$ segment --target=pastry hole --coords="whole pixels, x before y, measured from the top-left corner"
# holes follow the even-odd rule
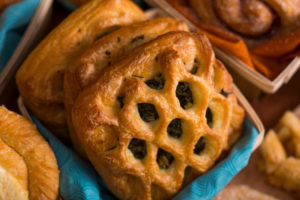
[[[156,160],[158,164],[159,168],[164,169],[168,169],[170,167],[174,160],[174,158],[171,154],[167,152],[162,149],[158,149],[157,156],[157,160]]]
[[[176,95],[179,100],[180,104],[183,109],[187,109],[191,107],[192,107],[193,103],[193,95],[191,90],[190,87],[189,83],[185,82],[179,82],[177,87],[176,90]]]
[[[200,63],[201,62],[196,59],[194,59],[194,63],[192,69],[190,71],[191,74],[196,74],[198,71]]]
[[[118,96],[117,99],[119,103],[120,108],[123,108],[124,104],[123,99],[124,101],[124,96]]]
[[[206,121],[209,127],[212,128],[213,126],[213,115],[211,109],[208,107],[206,111],[206,116],[205,114],[206,120]]]
[[[139,103],[138,106],[138,111],[140,116],[143,120],[143,121],[147,122],[151,122],[156,120],[160,117],[159,116],[154,105],[153,104],[145,103]]]
[[[229,94],[230,93],[226,92],[223,88],[221,91],[221,93],[222,95],[227,98]]]
[[[169,136],[176,138],[180,138],[182,134],[183,130],[182,132],[182,120],[178,118],[174,119],[170,122],[170,123],[167,128],[167,132]]]
[[[145,36],[144,35],[140,35],[136,37],[131,40],[131,43],[136,43],[136,42],[144,40]]]
[[[193,153],[198,155],[205,149],[206,143],[205,138],[202,136],[201,136],[195,146],[193,151],[195,152]]]
[[[135,138],[133,138],[130,142],[128,146],[128,149],[131,151],[135,158],[139,159],[143,159],[146,155],[147,153],[146,142],[144,140],[140,140]]]
[[[145,82],[150,88],[158,90],[162,90],[164,86],[165,82],[165,79],[161,73],[157,75],[152,79],[148,80]]]

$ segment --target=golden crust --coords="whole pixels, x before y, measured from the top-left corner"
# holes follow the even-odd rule
[[[172,18],[156,18],[154,19],[137,23],[118,29],[98,40],[88,48],[70,64],[65,73],[64,86],[65,109],[66,109],[70,135],[75,148],[80,152],[82,152],[80,145],[74,131],[71,131],[73,128],[69,122],[71,112],[74,102],[80,91],[92,83],[106,67],[112,64],[117,60],[135,47],[151,40],[167,32],[181,30],[187,31],[188,29],[186,25],[182,21]]]
[[[64,139],[68,138],[64,107],[63,102],[63,78],[65,69],[69,62],[77,56],[80,51],[90,45],[96,39],[102,35],[116,28],[116,26],[125,25],[134,22],[146,19],[143,13],[135,4],[128,0],[93,0],[76,10],[69,16],[44,39],[32,52],[25,61],[19,70],[16,77],[19,90],[25,103],[33,113],[49,127],[53,132],[57,133],[59,137]]]
[[[263,171],[265,171],[268,177],[268,181],[272,184],[290,191],[298,192],[298,195],[300,195],[299,191],[300,183],[300,158],[299,154],[300,140],[300,119],[295,115],[291,112],[287,111],[284,115],[280,120],[279,124],[276,128],[277,134],[273,131],[269,131],[264,140],[261,146],[261,152],[263,156],[263,165],[260,166]]]
[[[54,154],[48,144],[43,138],[32,124],[22,117],[10,111],[3,107],[0,107],[0,141],[1,149],[4,149],[4,144],[11,150],[7,150],[5,158],[0,158],[0,165],[9,173],[15,177],[22,186],[29,185],[25,188],[29,190],[29,199],[33,200],[36,199],[44,199],[55,200],[58,196],[59,174],[58,168]],[[10,170],[11,167],[19,170],[12,173],[13,169]],[[2,155],[4,151],[0,151],[0,155]],[[12,152],[16,153],[18,155],[12,155]],[[27,179],[27,172],[28,174],[28,184]],[[14,160],[14,164],[12,164],[12,160]]]
[[[206,37],[186,32],[171,32],[161,36],[134,49],[102,72],[98,79],[91,85],[81,92],[72,109],[72,123],[82,144],[84,149],[92,163],[110,190],[118,197],[124,199],[166,199],[174,195],[182,186],[184,179],[184,171],[188,166],[200,173],[207,171],[219,156],[222,150],[226,148],[233,105],[233,95],[229,90],[227,98],[220,94],[221,89],[230,89],[233,82],[226,71],[227,78],[220,75],[222,70],[215,74],[216,63],[213,51]],[[182,136],[177,137],[167,134],[169,126],[174,119],[182,119]],[[150,121],[143,117],[147,110],[141,111],[139,106],[152,104],[152,109],[156,110],[156,114],[150,115]],[[164,79],[162,89],[152,88],[148,81],[153,80],[153,77],[159,77]],[[189,93],[187,89],[191,91],[193,100],[185,101],[180,96]],[[144,146],[144,150],[134,146],[136,142]],[[210,108],[210,118],[206,115]],[[141,153],[137,156],[134,151]]]
[[[251,188],[245,185],[235,185],[233,186],[229,186],[227,187],[218,194],[213,200],[275,200],[277,199],[273,197],[258,191]]]

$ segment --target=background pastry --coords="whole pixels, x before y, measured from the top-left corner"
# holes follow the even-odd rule
[[[276,198],[260,192],[249,187],[245,185],[236,185],[234,186],[229,186],[227,187],[218,194],[214,199],[215,200],[276,200]]]
[[[39,133],[33,125],[24,118],[12,112],[1,106],[0,109],[0,184],[0,200],[23,200],[27,199],[34,200],[41,199],[56,200],[58,196],[59,177],[59,173],[55,157],[51,149],[48,144]]]
[[[187,26],[182,21],[172,18],[156,18],[154,19],[137,23],[123,27],[110,33],[97,41],[83,52],[79,57],[74,60],[68,67],[65,74],[64,87],[65,108],[66,108],[68,120],[70,120],[71,110],[78,94],[86,87],[95,81],[101,72],[108,66],[112,65],[117,60],[135,47],[147,42],[167,32],[181,30],[188,31]],[[77,150],[82,151],[79,143],[74,131],[70,131],[70,135],[73,143]],[[68,122],[69,130],[73,129],[70,122]]]
[[[300,157],[299,153],[300,141],[300,119],[295,115],[291,112],[286,112],[280,121],[278,125],[275,130],[276,132],[272,130],[268,132],[261,146],[261,152],[263,157],[263,161],[260,165],[260,169],[266,172],[269,182],[274,185],[281,187],[289,191],[295,192],[300,195],[299,191],[300,183]]]
[[[81,143],[90,160],[110,190],[118,197],[124,199],[164,199],[169,198],[179,191],[184,181],[185,173],[192,171],[199,175],[209,169],[227,146],[230,122],[235,97],[231,90],[232,80],[226,70],[214,70],[223,67],[220,62],[216,62],[211,46],[205,36],[184,32],[169,32],[134,49],[128,54],[103,71],[95,83],[85,89],[76,100],[72,110],[72,122]]]
[[[31,111],[55,133],[61,138],[65,139],[68,138],[64,107],[63,102],[63,79],[65,69],[69,62],[77,56],[79,52],[101,37],[119,26],[129,24],[133,22],[145,20],[144,13],[132,2],[128,0],[93,0],[75,11],[69,16],[46,37],[32,52],[25,61],[17,73],[17,85],[25,103]]]
[[[248,45],[248,46],[253,47],[262,42],[270,39],[275,36],[293,31],[300,26],[300,0],[243,0],[245,1],[237,0],[189,0],[190,5],[196,12],[198,16],[203,22],[229,30],[239,35],[244,38]]]

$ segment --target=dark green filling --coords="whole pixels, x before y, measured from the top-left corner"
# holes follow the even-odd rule
[[[134,157],[138,159],[142,159],[146,156],[147,152],[146,143],[144,140],[140,140],[135,138],[133,138],[130,142],[128,146],[128,149],[133,153]]]
[[[208,107],[206,111],[206,120],[209,127],[212,128],[213,122],[213,116],[210,108]]]
[[[223,88],[221,91],[221,94],[227,98],[229,94],[230,93],[227,93]]]
[[[138,36],[132,39],[131,42],[132,43],[134,43],[140,40],[143,40],[144,39],[144,35],[139,35],[141,36]]]
[[[177,118],[173,120],[172,120],[170,124],[168,125],[167,132],[171,137],[180,138],[182,134],[182,130],[181,119]]]
[[[192,92],[189,86],[189,83],[185,82],[179,82],[179,83],[176,89],[176,95],[180,102],[181,107],[185,109],[186,109],[190,108],[193,104],[193,97]]]
[[[158,74],[158,75],[154,77],[155,78],[149,80],[145,82],[150,88],[154,89],[159,90],[163,89],[165,82],[165,80],[163,76],[161,75],[163,74]]]
[[[198,154],[198,155],[204,150],[205,146],[205,138],[202,136],[201,136],[196,145],[194,149],[194,154]]]
[[[174,157],[169,153],[161,149],[159,149],[157,153],[157,160],[156,160],[158,164],[161,169],[168,169],[174,160]]]
[[[122,96],[118,96],[117,99],[120,104],[120,108],[122,108],[124,106],[124,102],[123,101],[124,97]]]
[[[196,74],[198,70],[198,66],[196,66],[194,65],[190,72],[192,74]]]
[[[145,103],[139,103],[138,106],[138,110],[141,118],[146,122],[151,122],[156,120],[160,117],[159,116],[156,110],[154,105],[153,104]]]

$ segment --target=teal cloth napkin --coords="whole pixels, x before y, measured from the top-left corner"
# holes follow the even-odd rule
[[[72,148],[66,146],[62,143],[50,132],[34,117],[32,119],[41,133],[49,143],[53,150],[57,159],[60,171],[60,193],[64,200],[112,200],[117,199],[109,191],[89,162],[80,159],[72,149]],[[244,128],[242,136],[231,151],[227,158],[219,163],[206,173],[198,178],[178,193],[174,198],[176,200],[210,200],[225,187],[228,182],[242,169],[246,166],[250,157],[252,148],[257,137],[258,133],[253,124],[247,119],[244,121]]]
[[[16,48],[20,41],[26,29],[34,15],[37,8],[39,4],[40,0],[24,0],[20,2],[12,5],[5,9],[5,10],[0,16],[0,73],[4,67]]]

